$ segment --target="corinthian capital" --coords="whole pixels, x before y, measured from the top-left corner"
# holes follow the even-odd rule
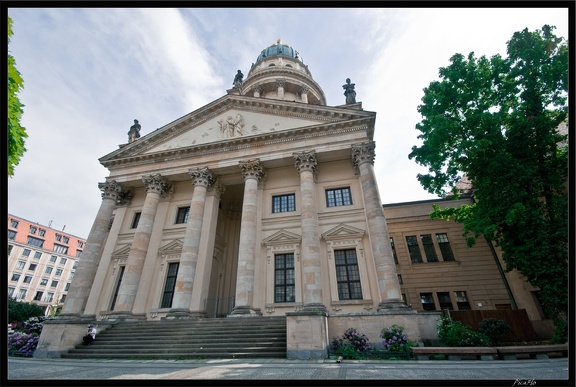
[[[245,180],[249,178],[254,178],[259,181],[264,175],[264,170],[260,164],[259,159],[255,159],[239,163]]]
[[[214,176],[210,170],[206,167],[202,168],[198,168],[195,170],[190,170],[189,173],[192,178],[192,183],[195,185],[200,185],[205,187],[209,187],[214,181]]]
[[[141,180],[144,182],[147,192],[156,192],[163,196],[170,192],[171,188],[172,188],[171,184],[166,181],[160,174],[156,174],[152,175],[144,175]]]
[[[114,200],[118,204],[122,204],[131,199],[131,191],[123,189],[124,188],[114,180],[110,180],[112,181],[107,181],[103,183],[98,183],[98,187],[102,192],[102,199],[108,198]]]
[[[367,143],[352,145],[352,154],[353,164],[356,169],[362,164],[367,162],[373,165],[375,156],[375,143],[376,142],[372,141]]]
[[[307,151],[309,152],[293,153],[293,155],[295,166],[299,173],[306,171],[311,171],[312,173],[316,173],[317,165],[316,151]]]

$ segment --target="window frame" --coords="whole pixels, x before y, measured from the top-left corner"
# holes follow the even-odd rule
[[[190,206],[184,207],[178,207],[176,213],[176,215],[175,224],[187,224],[189,217],[190,210]]]
[[[173,303],[173,299],[175,292],[177,277],[179,269],[179,262],[167,262],[166,275],[162,295],[160,299],[160,308],[171,308]]]
[[[296,198],[295,193],[289,193],[291,194],[272,195],[272,206],[271,210],[273,214],[289,212],[296,212]]]
[[[352,194],[350,186],[345,187],[331,188],[326,188],[325,191],[326,207],[331,208],[345,206],[349,206],[353,205]]]
[[[334,264],[336,271],[336,279],[338,294],[338,298],[340,301],[347,300],[362,300],[363,298],[361,278],[360,268],[358,262],[358,257],[356,248],[347,248],[343,249],[334,249]],[[345,263],[337,263],[342,257]]]
[[[284,253],[274,254],[274,303],[291,303],[296,302],[296,280],[295,265],[294,252],[290,253]],[[279,260],[283,258],[283,264],[279,267]],[[283,283],[279,283],[281,279]],[[282,278],[279,278],[280,274]]]

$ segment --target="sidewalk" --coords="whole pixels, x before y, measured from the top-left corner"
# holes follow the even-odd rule
[[[487,385],[522,386],[539,386],[543,385],[574,386],[574,380],[568,380],[569,374],[568,358],[561,358],[541,360],[447,361],[345,361],[338,363],[332,360],[243,359],[177,360],[89,360],[8,358],[7,383],[0,384],[10,386],[11,381],[18,381],[19,386],[24,380],[149,380],[257,380],[388,380],[387,385],[401,385],[404,380],[420,380],[424,383],[436,380],[469,381],[474,385]]]

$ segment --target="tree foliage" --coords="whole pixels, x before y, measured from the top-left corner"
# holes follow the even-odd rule
[[[409,158],[428,168],[429,173],[417,175],[420,182],[429,192],[443,196],[450,193],[458,198],[457,183],[464,175],[472,182],[474,204],[442,210],[438,208],[430,215],[434,218],[451,219],[463,223],[468,244],[473,245],[476,238],[482,235],[502,248],[507,271],[517,268],[533,286],[539,287],[544,309],[559,322],[566,318],[568,295],[568,212],[567,181],[568,165],[567,136],[558,131],[559,125],[568,121],[568,43],[553,34],[554,27],[546,25],[541,30],[516,32],[507,43],[507,56],[476,57],[473,52],[467,56],[456,54],[452,56],[450,65],[439,69],[440,81],[433,81],[425,90],[419,110],[423,119],[416,125],[424,144],[412,148]]]
[[[12,55],[8,51],[8,176],[13,176],[15,166],[19,164],[21,158],[26,150],[25,145],[25,139],[27,136],[26,129],[20,124],[23,111],[23,105],[18,98],[18,94],[23,88],[24,83],[22,78],[16,67],[15,61]],[[12,27],[12,19],[8,16],[8,43],[10,42],[10,38],[13,34]]]
[[[18,301],[13,298],[8,298],[8,323],[23,323],[31,318],[44,316],[44,309],[38,305],[34,303],[28,302]]]

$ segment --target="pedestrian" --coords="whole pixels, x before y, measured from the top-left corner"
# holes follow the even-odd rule
[[[92,326],[94,325],[88,325],[88,328],[86,334],[83,338],[83,345],[91,345],[91,344],[95,339],[97,330]]]

